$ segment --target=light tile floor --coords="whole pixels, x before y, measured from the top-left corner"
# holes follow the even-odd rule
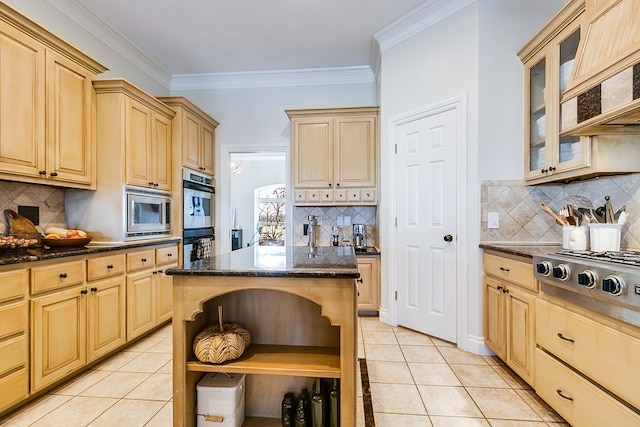
[[[451,427],[568,427],[558,415],[535,395],[531,388],[497,358],[478,356],[458,349],[450,343],[402,328],[395,328],[381,323],[374,317],[359,318],[358,358],[366,358],[376,427],[416,426]],[[2,426],[31,426],[168,427],[172,425],[171,376],[171,326],[167,325],[88,371],[46,394],[0,422]],[[364,426],[362,388],[358,383],[358,427]]]

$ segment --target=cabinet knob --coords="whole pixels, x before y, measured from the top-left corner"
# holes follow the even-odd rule
[[[52,177],[56,177],[58,176],[57,172],[51,172],[50,175]]]
[[[67,273],[62,273],[58,276],[62,279],[64,279],[68,277]]]
[[[336,187],[339,187],[340,183],[336,183]]]
[[[38,171],[39,174],[42,175],[46,175],[46,170],[42,170]]]

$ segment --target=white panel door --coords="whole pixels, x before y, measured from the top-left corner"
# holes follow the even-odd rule
[[[459,127],[456,110],[447,110],[416,119],[398,126],[396,135],[397,147],[396,169],[397,173],[396,205],[397,221],[396,245],[397,275],[397,324],[456,343],[456,243],[457,209],[456,202],[457,174],[456,157]]]

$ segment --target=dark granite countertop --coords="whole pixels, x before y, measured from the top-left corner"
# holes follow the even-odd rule
[[[534,255],[541,255],[551,253],[562,252],[562,248],[561,245],[511,245],[495,244],[481,243],[480,247],[484,249],[530,258],[533,258]]]
[[[171,275],[267,277],[298,277],[321,278],[358,278],[359,274],[357,261],[353,248],[346,246],[320,246],[312,249],[306,246],[283,247],[279,246],[254,246],[219,255],[212,258],[192,262],[190,266],[170,269],[166,269],[166,274]]]
[[[128,249],[138,248],[163,244],[177,243],[181,241],[178,237],[177,238],[162,239],[138,241],[105,245],[92,245],[76,247],[70,247],[50,248],[46,247],[29,249],[24,251],[10,252],[12,251],[0,252],[0,265],[18,264],[73,256],[77,256]]]

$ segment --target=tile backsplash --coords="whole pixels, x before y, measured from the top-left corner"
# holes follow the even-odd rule
[[[565,205],[565,198],[574,195],[583,196],[592,201],[594,208],[605,204],[604,197],[608,195],[615,210],[624,205],[629,216],[622,229],[621,248],[640,250],[640,173],[599,178],[565,184],[549,184],[533,186],[526,186],[522,180],[481,181],[481,241],[498,243],[507,241],[513,244],[526,244],[539,243],[560,244],[562,240],[562,229],[553,218],[540,209],[540,203],[545,203],[556,212]],[[497,212],[499,216],[499,228],[490,230],[487,226],[487,212]]]
[[[376,207],[368,206],[339,206],[337,207],[294,207],[293,218],[293,233],[292,244],[295,246],[304,246],[308,244],[308,236],[303,234],[303,225],[308,223],[307,217],[310,215],[315,215],[320,219],[321,223],[318,227],[317,245],[322,246],[327,246],[331,244],[332,231],[332,227],[337,224],[339,217],[350,217],[350,221],[351,225],[345,225],[341,226],[341,230],[343,239],[353,241],[353,224],[365,224],[365,232],[366,242],[368,246],[377,246],[378,236],[376,213]]]
[[[5,232],[8,227],[7,219],[4,213],[6,209],[18,210],[17,206],[37,206],[39,209],[39,225],[36,227],[41,231],[50,226],[61,227],[66,227],[66,222],[64,208],[64,190],[50,186],[31,184],[27,184],[0,180],[0,208],[2,211],[2,218],[0,221],[0,233]]]

